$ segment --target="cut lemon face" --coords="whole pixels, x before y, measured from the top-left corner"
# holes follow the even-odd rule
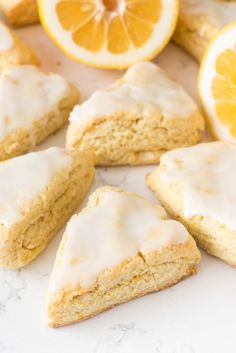
[[[199,76],[199,94],[211,131],[216,138],[236,143],[236,22],[233,22],[222,29],[210,45],[202,61]]]
[[[151,59],[163,49],[169,41],[174,31],[176,24],[178,12],[178,0],[60,0],[38,0],[41,21],[45,29],[58,46],[69,56],[76,60],[93,66],[107,68],[125,68],[138,61]]]

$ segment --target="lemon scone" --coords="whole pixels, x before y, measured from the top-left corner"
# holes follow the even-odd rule
[[[40,62],[37,56],[32,49],[20,40],[17,35],[13,32],[5,25],[0,21],[0,71],[7,66],[12,65],[24,65],[28,64],[35,65],[39,66]]]
[[[236,175],[235,167],[236,163],[236,145],[225,142],[211,142],[197,145],[189,148],[179,149],[169,152],[162,156],[160,166],[152,173],[147,177],[148,185],[157,195],[169,213],[175,218],[184,223],[201,247],[202,247],[209,253],[222,259],[232,265],[236,267],[236,219],[235,215],[236,203],[236,189],[235,185]]]
[[[196,272],[195,266],[200,261],[200,254],[193,239],[181,223],[167,219],[166,213],[162,207],[152,204],[135,194],[111,187],[104,187],[97,190],[90,198],[86,207],[78,215],[74,215],[69,222],[59,248],[49,287],[48,309],[49,325],[53,327],[57,327],[81,321],[97,314],[114,306],[146,294],[166,288]]]
[[[197,59],[200,61],[207,47],[209,42],[224,25],[236,19],[236,1],[218,0],[180,0],[180,14],[176,30],[173,38],[175,42],[181,46]]]
[[[0,8],[9,22],[10,23],[15,26],[21,26],[30,25],[38,22],[39,20],[37,2],[37,0],[0,0]]]
[[[144,165],[158,162],[161,154],[165,151],[178,147],[193,145],[200,140],[204,127],[204,123],[196,105],[179,84],[171,80],[162,69],[152,63],[142,62],[132,66],[122,78],[107,88],[96,92],[84,103],[75,107],[70,116],[70,124],[67,135],[67,146],[74,147],[84,151],[92,151],[95,155],[96,165]]]
[[[0,266],[11,268],[18,268],[25,265],[36,257],[46,246],[49,241],[64,224],[83,199],[93,179],[94,173],[93,163],[90,156],[74,150],[67,150],[55,147],[39,152],[34,152],[5,161],[0,163],[0,213],[1,225],[0,250]]]
[[[64,125],[68,119],[69,113],[73,107],[78,101],[78,91],[73,86],[69,84],[60,76],[56,74],[44,74],[36,67],[24,65],[26,66],[15,66],[9,67],[3,70],[0,75],[0,160],[4,160],[25,153],[41,142],[48,136]]]

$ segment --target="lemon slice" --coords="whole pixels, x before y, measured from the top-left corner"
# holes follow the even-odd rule
[[[176,25],[178,12],[178,0],[60,0],[38,0],[41,21],[45,29],[58,46],[69,56],[76,60],[93,66],[107,68],[125,68],[138,61],[151,59],[162,50],[169,41],[174,31]]]
[[[210,45],[202,61],[199,76],[199,95],[211,130],[214,136],[219,139],[236,143],[236,22],[234,21],[227,25],[219,32]]]

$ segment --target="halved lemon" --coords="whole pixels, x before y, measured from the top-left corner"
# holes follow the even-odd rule
[[[69,56],[78,61],[94,66],[104,68],[125,68],[138,61],[151,59],[163,49],[169,41],[174,31],[176,25],[178,14],[178,0],[60,0],[38,0],[41,21],[45,29],[58,46]]]
[[[198,82],[199,94],[210,128],[214,136],[218,139],[236,143],[236,22],[234,21],[223,28],[210,44],[208,49],[201,63]]]

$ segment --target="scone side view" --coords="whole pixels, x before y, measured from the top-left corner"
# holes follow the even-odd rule
[[[200,259],[200,254],[193,239],[180,223],[167,219],[166,213],[160,206],[154,205],[135,194],[126,192],[120,189],[112,187],[104,187],[96,190],[89,200],[87,206],[77,215],[73,216],[68,224],[57,254],[53,272],[51,276],[48,299],[48,310],[49,326],[58,327],[82,321],[120,304],[140,296],[166,288],[195,273],[197,264]],[[148,218],[147,227],[139,221],[143,216]]]
[[[184,119],[166,120],[157,112],[147,119],[142,116],[133,115],[127,112],[120,112],[109,117],[104,117],[95,122],[84,131],[80,139],[74,143],[69,142],[81,134],[78,130],[75,124],[70,124],[67,134],[67,147],[72,147],[84,151],[88,151],[95,154],[95,162],[97,166],[134,165],[146,165],[158,163],[162,154],[167,151],[180,146],[190,146],[196,144],[201,138],[204,125],[201,115],[197,112],[192,115],[187,121]]]
[[[173,37],[174,42],[180,46],[193,56],[197,60],[200,62],[209,43],[216,34],[218,32],[218,28],[215,28],[215,26],[209,22],[209,17],[202,15],[194,16],[182,14],[182,16],[180,11],[180,14],[177,25],[176,30]]]
[[[52,74],[46,75],[32,66],[13,66],[2,71],[0,78],[0,99],[1,105],[0,114],[2,117],[2,122],[0,125],[0,160],[2,161],[25,153],[29,151],[63,126],[67,121],[70,112],[79,99],[79,92],[75,87],[67,83],[61,76]],[[31,109],[29,112],[25,98],[28,94],[31,98]],[[15,96],[15,107],[12,107],[10,102]],[[14,80],[18,81],[18,85],[14,85]]]
[[[35,152],[0,163],[0,176],[4,175],[4,169],[7,168],[12,172],[8,180],[4,180],[5,189],[8,194],[2,202],[1,222],[0,251],[0,266],[15,269],[24,266],[34,259],[47,245],[50,240],[65,223],[71,215],[83,200],[93,180],[95,171],[93,166],[93,162],[89,155],[82,154],[78,151],[51,148],[45,151]],[[13,173],[18,174],[18,179],[15,187],[11,183],[11,179],[14,178]],[[23,164],[24,165],[19,172],[19,167]],[[34,194],[33,198],[31,194],[31,189]],[[9,198],[9,202],[4,200]],[[24,180],[28,180],[26,184]],[[25,163],[26,168],[23,168]]]
[[[215,156],[220,155],[222,150],[223,154],[221,162],[212,162],[211,158],[202,156],[203,164],[199,166],[199,159],[194,158],[190,153],[190,148],[186,148],[183,157],[189,155],[195,165],[198,166],[198,171],[195,166],[188,176],[193,179],[190,187],[174,177],[175,173],[172,169],[170,173],[171,164],[166,164],[165,156],[174,164],[179,166],[180,178],[185,165],[190,163],[176,155],[172,156],[170,151],[165,155],[159,167],[152,173],[147,176],[147,185],[152,189],[163,206],[172,217],[184,224],[200,246],[210,254],[223,260],[232,266],[236,267],[236,229],[234,225],[230,223],[234,218],[232,211],[228,212],[229,218],[222,219],[223,210],[226,203],[231,206],[233,211],[233,199],[234,191],[233,186],[230,181],[230,175],[234,178],[233,163],[229,156],[225,147],[230,145],[223,142],[207,143],[215,150],[214,144],[217,148]],[[232,166],[222,174],[217,176],[217,169],[222,165]],[[194,146],[198,148],[203,148],[203,152],[207,155],[207,151],[204,146],[205,144]],[[227,190],[223,191],[217,188],[224,183]],[[204,163],[206,167],[205,174],[200,174]],[[212,203],[219,209],[218,215],[213,208]],[[172,172],[173,178],[166,179],[165,174],[168,173],[168,178]],[[198,174],[200,182],[193,176]],[[216,174],[216,180],[210,178]],[[236,159],[236,149],[233,153]],[[186,199],[186,192],[190,194]],[[195,201],[195,209],[193,206]],[[202,181],[207,181],[207,184]],[[192,195],[189,191],[192,190]]]
[[[235,1],[221,0],[180,0],[180,11],[177,26],[173,38],[174,41],[200,62],[210,42],[223,26],[236,19],[236,5]]]
[[[4,69],[6,67],[10,65],[33,65],[40,66],[40,61],[33,49],[19,39],[19,37],[4,24],[0,21],[0,34],[1,38],[0,53],[0,69]]]
[[[14,26],[18,27],[35,24],[35,23],[39,22],[38,8],[37,4],[37,0],[20,0],[16,1],[8,0],[0,0],[0,8],[4,14],[9,23]]]
[[[95,155],[95,164],[99,166],[126,165],[145,165],[159,162],[160,156],[163,152],[177,147],[194,145],[201,139],[204,128],[204,121],[192,99],[185,93],[181,86],[167,77],[163,70],[151,63],[139,63],[132,66],[122,78],[106,89],[96,92],[83,104],[74,108],[70,116],[70,124],[67,134],[67,146],[87,151],[93,151]]]

